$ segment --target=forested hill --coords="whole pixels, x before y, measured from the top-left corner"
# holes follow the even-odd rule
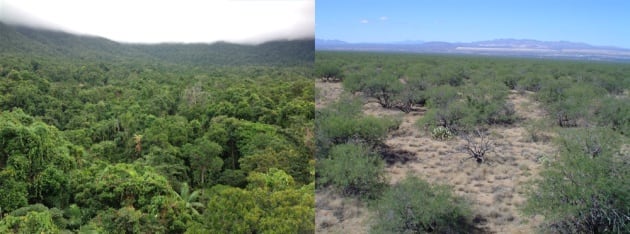
[[[272,42],[256,46],[223,43],[207,44],[166,44],[146,45],[121,43],[102,38],[0,24],[0,233],[314,233],[314,154],[315,148],[313,131],[315,112],[312,68],[314,52],[312,40]]]
[[[14,55],[36,57],[54,57],[71,59],[107,61],[136,60],[155,62],[161,62],[200,66],[219,65],[297,65],[311,64],[314,59],[314,40],[310,39],[287,41],[277,41],[269,42],[258,45],[244,45],[221,42],[210,44],[199,43],[195,44],[180,44],[176,43],[158,44],[133,44],[121,43],[98,37],[77,35],[63,32],[8,25],[0,22],[0,55]]]
[[[210,64],[229,65],[249,64],[264,65],[295,65],[311,63],[314,61],[314,40],[298,40],[294,41],[277,41],[269,42],[259,45],[243,45],[221,42],[210,44],[204,44],[200,43],[192,44],[148,44],[126,45],[154,58],[164,61],[176,63],[184,63],[194,65],[206,65]]]

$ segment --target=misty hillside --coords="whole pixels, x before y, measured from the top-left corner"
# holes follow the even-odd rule
[[[221,42],[210,44],[194,43],[196,44],[175,44],[171,43],[165,44],[144,44],[126,45],[141,53],[160,60],[174,63],[178,63],[182,62],[187,64],[198,65],[218,64],[222,65],[239,64],[249,64],[272,65],[276,64],[287,65],[294,65],[307,63],[311,63],[314,59],[314,45],[313,40],[297,40],[295,41],[275,41],[257,45],[243,45]]]
[[[129,60],[138,60],[203,66],[208,65],[296,65],[312,63],[314,56],[314,41],[309,39],[289,41],[279,41],[269,42],[258,45],[244,45],[221,42],[210,44],[199,43],[195,44],[179,44],[175,43],[161,44],[133,44],[121,43],[99,37],[78,35],[57,31],[38,29],[20,26],[13,26],[0,23],[0,54],[35,57],[61,57],[69,59],[110,61]]]

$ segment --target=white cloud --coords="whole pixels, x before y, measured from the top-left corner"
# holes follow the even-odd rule
[[[97,1],[67,0],[48,1],[44,0],[4,0],[6,7],[22,13],[12,15],[29,15],[39,19],[34,24],[56,25],[63,30],[78,33],[102,36],[114,40],[126,42],[205,42],[226,41],[244,43],[258,43],[275,39],[293,39],[314,37],[314,0],[258,0],[254,1],[242,0],[218,0],[206,1],[184,0],[136,0],[132,1],[122,0]]]
[[[388,17],[386,16],[382,16],[379,18],[381,21],[385,21],[388,20]]]
[[[365,24],[369,23],[370,22],[366,19],[362,19],[360,22],[360,23]]]

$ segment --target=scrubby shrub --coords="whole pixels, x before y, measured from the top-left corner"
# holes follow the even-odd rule
[[[551,79],[551,77],[549,76],[544,76],[544,74],[538,75],[540,74],[529,74],[517,81],[517,89],[522,89],[524,90],[536,92],[540,90],[542,86],[542,81]]]
[[[342,80],[344,89],[345,90],[351,93],[362,91],[365,86],[365,81],[368,79],[366,78],[372,74],[368,73],[367,73],[363,71],[355,71],[357,72],[350,73]]]
[[[437,87],[428,93],[428,103],[431,108],[419,122],[422,128],[426,126],[432,128],[439,126],[444,127],[455,133],[468,131],[480,125],[513,124],[517,119],[516,113],[513,104],[507,102],[508,88],[499,83],[497,85],[490,80],[483,80],[477,84],[471,85],[467,85],[459,90],[447,85]]]
[[[319,161],[320,164],[316,172],[320,175],[319,179],[320,185],[331,185],[346,195],[348,195],[371,199],[377,197],[384,187],[386,186],[384,174],[384,161],[367,147],[363,145],[349,144],[342,144],[333,147],[328,158]]]
[[[470,128],[463,120],[466,116],[466,107],[463,102],[455,102],[443,108],[433,108],[428,110],[423,117],[424,118],[419,119],[417,124],[422,128],[427,128],[432,129],[440,126],[446,128],[450,131],[454,133]]]
[[[338,81],[343,80],[343,72],[339,66],[339,65],[334,64],[330,63],[317,63],[315,66],[315,75],[319,78],[320,78],[324,81]]]
[[[383,72],[381,73],[377,73],[376,75],[368,77],[366,81],[362,91],[366,96],[371,97],[377,99],[378,103],[384,108],[393,108],[398,101],[395,96],[402,92],[404,86],[395,75],[389,74]]]
[[[594,108],[595,101],[606,95],[606,90],[602,88],[597,87],[587,84],[575,84],[563,91],[564,98],[556,102],[549,105],[553,114],[554,112],[560,127],[574,127],[579,125],[582,126],[587,125],[584,123],[592,122],[593,113],[591,112]],[[584,124],[579,124],[581,122]]]
[[[546,220],[542,228],[551,232],[566,233],[630,233],[630,189],[630,164],[626,163],[630,159],[627,155],[619,154],[616,134],[610,130],[602,129],[587,130],[581,129],[567,129],[561,132],[558,143],[560,152],[553,163],[545,164],[547,166],[541,173],[541,179],[536,180],[529,192],[528,202],[523,210],[528,215],[543,214]]]
[[[467,115],[465,121],[471,124],[487,124],[491,125],[498,124],[511,124],[515,122],[516,118],[514,106],[506,101],[509,91],[505,85],[495,82],[490,79],[482,81],[475,85],[472,85],[463,89],[464,95],[464,99],[466,103],[466,111]]]
[[[440,86],[433,87],[427,90],[427,103],[430,108],[442,108],[447,106],[454,101],[459,99],[458,89],[449,85],[442,85]]]
[[[630,105],[628,105],[630,102],[630,98],[628,97],[619,98],[615,97],[606,97],[601,100],[598,107],[595,112],[597,120],[599,126],[607,126],[616,131],[626,136],[630,136]]]
[[[373,148],[380,145],[385,139],[389,131],[398,127],[400,122],[392,119],[369,116],[362,116],[360,112],[360,103],[349,100],[343,100],[325,109],[319,111],[316,120],[316,139],[317,149],[316,156],[319,158],[326,156],[329,150],[332,146],[351,142],[360,143]],[[355,109],[358,105],[359,109]]]
[[[459,197],[454,196],[451,189],[447,186],[435,185],[431,185],[425,181],[409,175],[407,178],[385,191],[382,197],[376,204],[376,219],[371,231],[373,233],[423,233],[427,232],[444,233],[465,233],[471,231],[471,211],[469,205],[466,201]]]

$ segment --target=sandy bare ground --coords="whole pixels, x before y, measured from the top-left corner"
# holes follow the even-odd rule
[[[337,100],[342,93],[343,92],[342,83],[324,82],[318,81],[315,83],[316,91],[316,109],[322,108],[334,101]]]
[[[333,192],[329,189],[319,189],[316,193],[316,233],[329,233],[333,234],[340,233],[368,233],[370,225],[370,213],[367,208],[366,205],[356,199],[343,197]]]
[[[417,111],[406,114],[396,110],[383,109],[377,103],[368,102],[364,105],[363,114],[378,116],[388,116],[402,119],[399,129],[391,133],[385,143],[393,150],[408,152],[415,159],[404,163],[393,163],[386,168],[390,183],[394,184],[404,178],[409,174],[417,176],[433,183],[447,184],[453,187],[456,194],[466,197],[472,205],[478,227],[486,230],[491,233],[533,233],[536,225],[541,222],[542,217],[525,217],[517,210],[525,203],[524,183],[537,176],[540,169],[539,159],[546,155],[556,154],[551,143],[532,142],[528,136],[527,131],[518,123],[513,126],[490,128],[490,137],[495,148],[486,156],[487,161],[479,165],[473,160],[461,161],[468,157],[461,149],[465,142],[458,138],[446,141],[439,141],[431,138],[429,132],[416,126],[417,120],[423,117],[425,109],[419,107]],[[361,203],[332,193],[324,189],[316,192],[316,233],[339,233],[351,231],[353,233],[368,233],[371,213]],[[531,93],[523,93],[511,92],[507,100],[514,104],[517,114],[526,121],[540,119],[545,113],[531,97]],[[339,95],[341,87],[336,84],[319,84],[317,89],[333,89],[319,92]],[[335,98],[331,95],[325,99],[328,104]]]

